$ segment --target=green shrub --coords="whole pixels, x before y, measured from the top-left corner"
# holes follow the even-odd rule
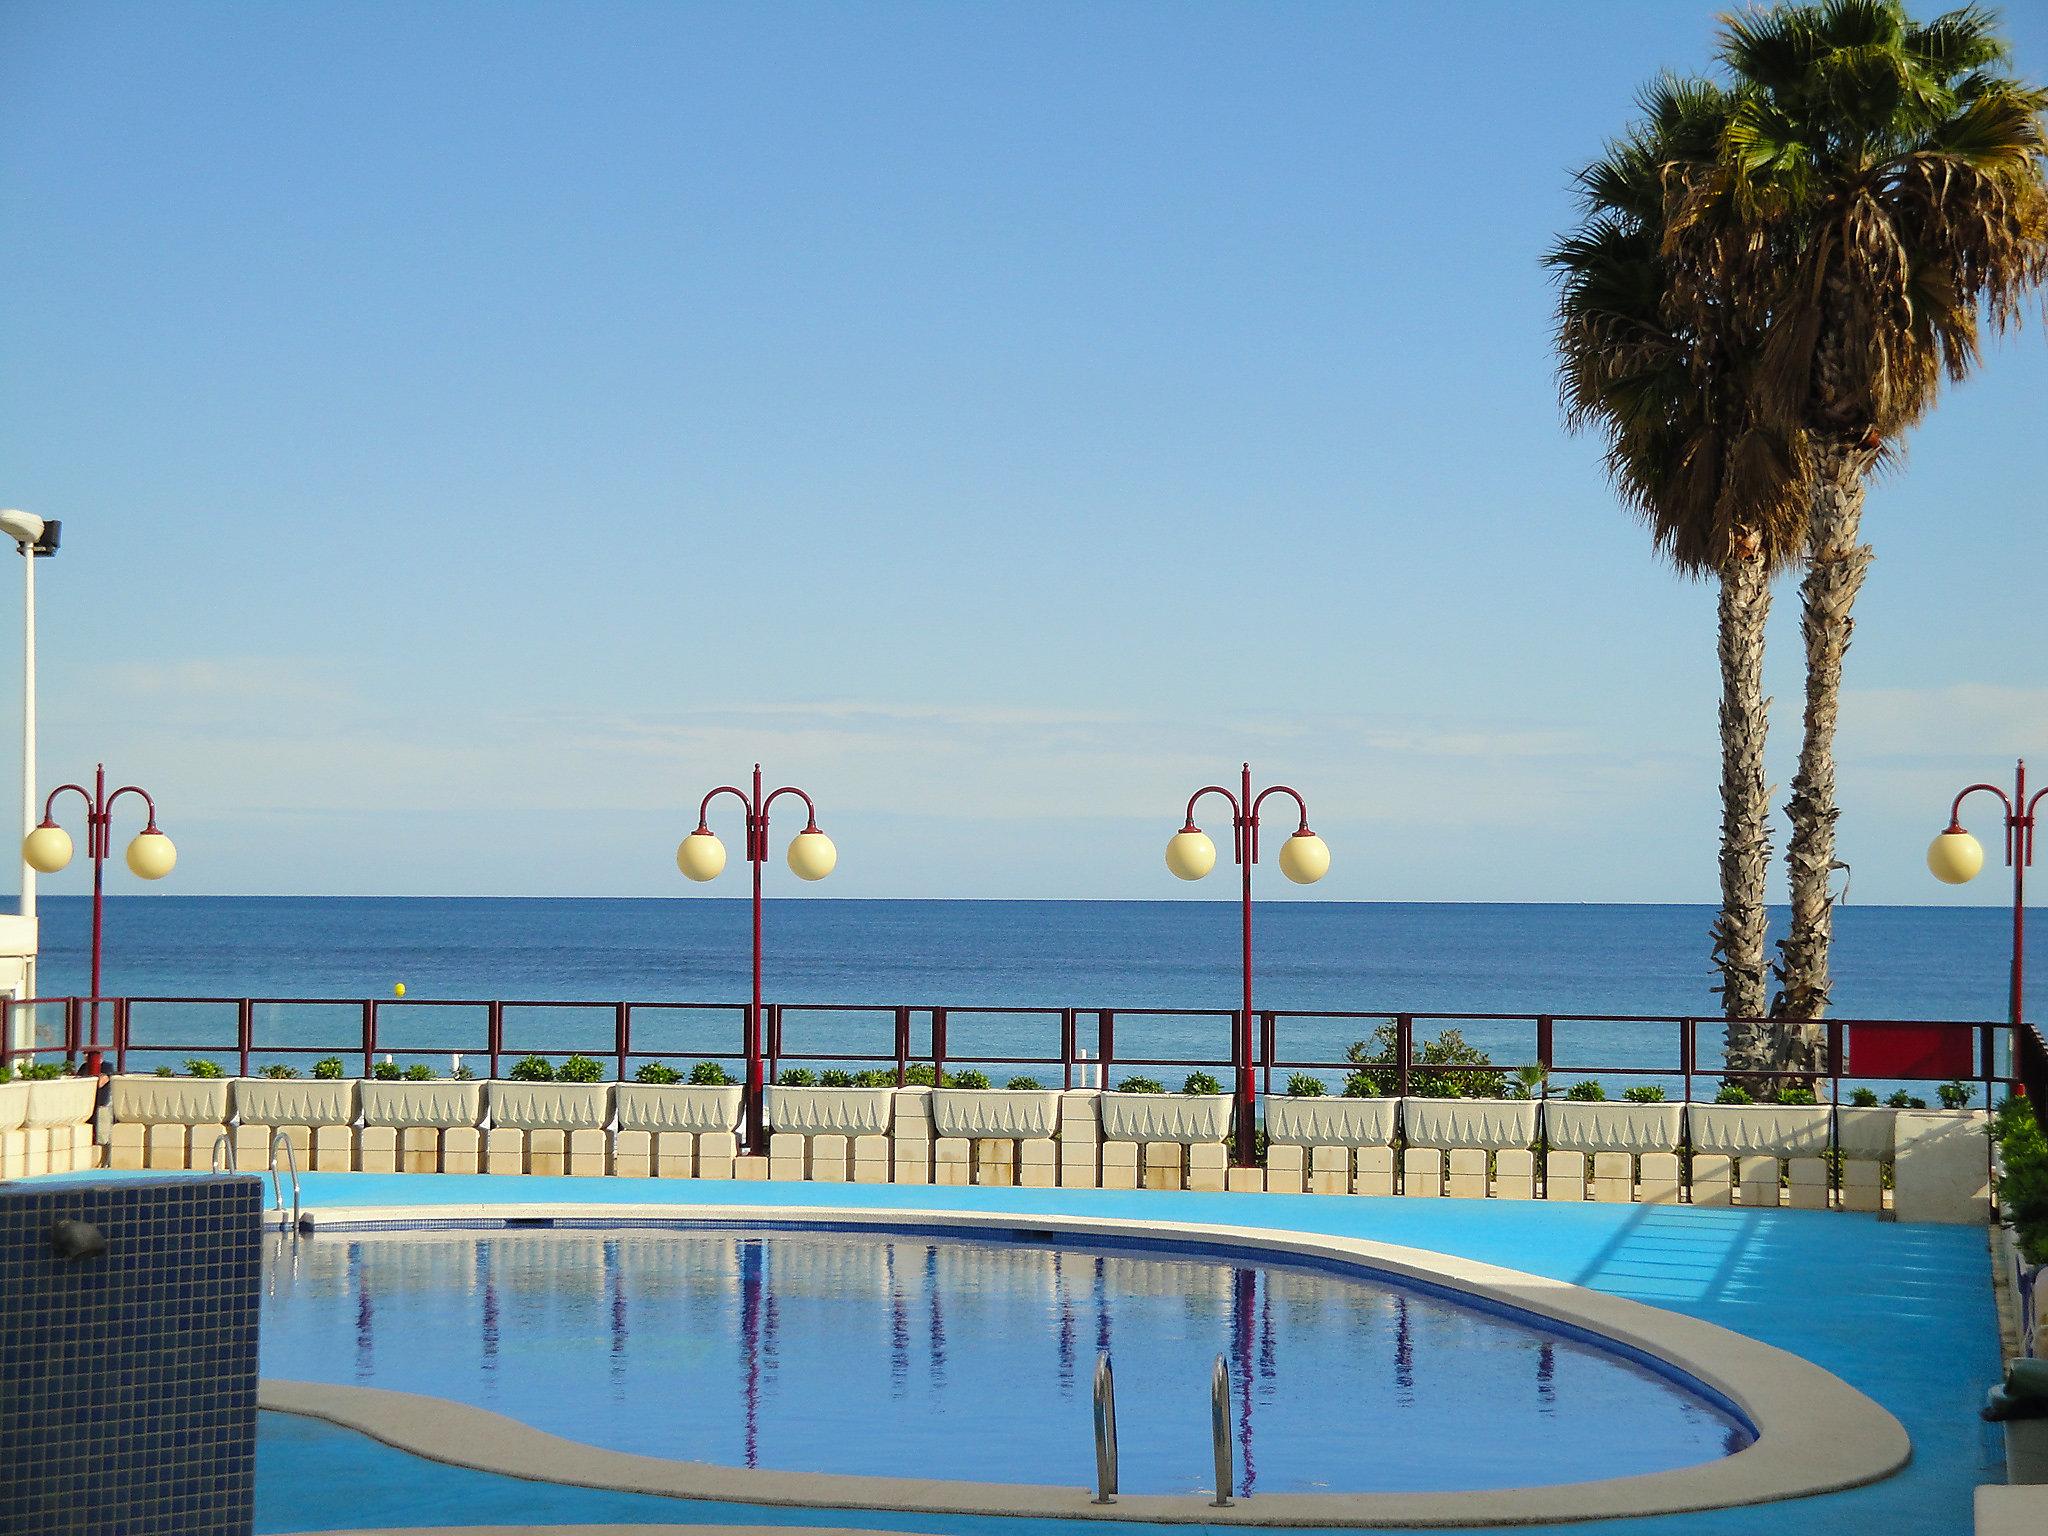
[[[1132,1076],[1124,1079],[1117,1087],[1117,1091],[1126,1093],[1147,1094],[1163,1094],[1166,1090],[1158,1080],[1142,1076]]]
[[[1043,1085],[1038,1078],[1027,1075],[1019,1075],[1010,1079],[1005,1085],[1006,1089],[1017,1091],[1038,1091],[1043,1089]]]
[[[689,1083],[696,1086],[734,1086],[734,1081],[723,1064],[716,1061],[705,1060],[694,1063],[688,1075]]]
[[[556,1080],[556,1072],[552,1063],[543,1056],[529,1054],[514,1064],[507,1074],[512,1081],[547,1082]]]
[[[1602,1084],[1596,1080],[1585,1080],[1569,1086],[1564,1096],[1568,1100],[1582,1102],[1604,1102],[1608,1097]]]
[[[1504,1085],[1504,1094],[1507,1098],[1520,1101],[1526,1101],[1537,1097],[1548,1081],[1548,1070],[1540,1065],[1534,1063],[1518,1067]]]
[[[969,1069],[953,1075],[948,1086],[958,1089],[971,1090],[988,1090],[992,1085],[990,1078],[984,1073],[975,1069]]]
[[[411,1081],[430,1081],[435,1079],[437,1075],[432,1067],[425,1063],[413,1063],[406,1067],[402,1075],[404,1080]]]
[[[1427,1068],[1447,1066],[1491,1068],[1490,1055],[1466,1041],[1457,1029],[1447,1029],[1412,1052],[1409,1094],[1429,1098],[1499,1098],[1504,1096],[1508,1076],[1502,1070],[1431,1072]],[[1351,1097],[1373,1097],[1392,1092],[1398,1085],[1398,1031],[1394,1020],[1377,1027],[1370,1041],[1353,1042],[1346,1054],[1354,1069],[1346,1078],[1345,1095]]]
[[[1896,1109],[1918,1109],[1923,1110],[1928,1107],[1925,1100],[1912,1095],[1904,1088],[1895,1091],[1885,1100],[1886,1106]]]
[[[19,1068],[17,1074],[20,1079],[27,1081],[47,1081],[59,1079],[70,1074],[70,1065],[67,1061],[57,1060],[41,1062],[29,1062]],[[214,1068],[211,1072],[190,1074],[196,1076],[220,1077],[221,1073],[219,1068],[209,1062],[204,1065]]]
[[[403,1074],[395,1062],[390,1060],[383,1060],[374,1064],[371,1075],[378,1080],[393,1081],[400,1080]]]
[[[642,1084],[663,1085],[672,1085],[682,1081],[682,1075],[677,1069],[659,1061],[644,1062],[635,1072],[635,1081]]]
[[[160,1064],[153,1071],[154,1076],[162,1078],[168,1078],[176,1075],[174,1070],[169,1064]]]
[[[853,1080],[853,1086],[864,1088],[893,1088],[896,1084],[894,1071],[890,1069],[872,1068],[855,1073]]]
[[[904,1086],[928,1088],[938,1086],[936,1067],[929,1063],[916,1063],[908,1066],[904,1074]]]
[[[824,1070],[818,1074],[818,1085],[822,1087],[844,1088],[854,1086],[853,1074],[848,1070],[834,1068]]]
[[[1304,1098],[1325,1096],[1327,1086],[1321,1077],[1310,1073],[1293,1073],[1288,1079],[1286,1085],[1286,1096]]]
[[[1217,1078],[1205,1071],[1197,1070],[1188,1074],[1184,1080],[1182,1088],[1182,1093],[1213,1095],[1223,1092],[1223,1086]]]
[[[224,1075],[221,1067],[210,1059],[187,1059],[184,1065],[186,1075],[194,1078],[209,1079],[218,1079]]]
[[[1855,1107],[1865,1108],[1870,1107],[1877,1107],[1879,1103],[1878,1097],[1874,1090],[1867,1087],[1859,1087],[1852,1090],[1850,1097],[1850,1104]]]
[[[1937,1090],[1939,1100],[1943,1108],[1949,1110],[1963,1110],[1969,1108],[1975,1099],[1975,1086],[1961,1079],[1941,1084]]]
[[[261,1069],[260,1076],[268,1079],[281,1080],[298,1078],[300,1074],[296,1067],[286,1064],[272,1064]]]
[[[1775,1104],[1790,1106],[1811,1106],[1818,1102],[1815,1092],[1812,1088],[1798,1085],[1780,1085],[1773,1096]]]
[[[2017,1096],[2005,1098],[1994,1115],[1991,1132],[2000,1147],[2004,1169],[1999,1189],[2001,1204],[2014,1227],[2023,1257],[2031,1264],[2048,1263],[2048,1140],[2034,1114],[2031,1100]]]
[[[1626,1089],[1621,1097],[1627,1102],[1641,1104],[1649,1104],[1666,1102],[1666,1092],[1661,1086],[1653,1084],[1637,1084]]]
[[[1739,1083],[1724,1080],[1721,1085],[1713,1102],[1722,1105],[1747,1105],[1755,1102],[1753,1095]]]
[[[475,1072],[468,1066],[464,1064],[455,1067],[451,1074],[452,1079],[460,1081],[471,1081],[475,1079]]]
[[[340,1079],[345,1075],[342,1060],[336,1056],[328,1056],[315,1063],[311,1074],[317,1080],[333,1080]]]
[[[810,1069],[802,1067],[785,1068],[777,1077],[777,1086],[796,1088],[801,1087],[813,1087],[818,1085],[816,1076]]]
[[[556,1074],[557,1081],[586,1084],[603,1082],[605,1078],[605,1068],[599,1061],[577,1052],[570,1055]]]

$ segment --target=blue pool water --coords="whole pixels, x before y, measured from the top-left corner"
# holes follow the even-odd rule
[[[437,1394],[491,1409],[562,1436],[630,1452],[748,1467],[1074,1485],[1091,1475],[1091,1374],[1099,1350],[1116,1365],[1124,1487],[1133,1491],[1194,1491],[1211,1483],[1208,1385],[1217,1353],[1231,1363],[1236,1455],[1245,1492],[1480,1489],[1622,1476],[1708,1461],[1747,1444],[1747,1427],[1687,1385],[1603,1348],[1503,1315],[1361,1274],[1155,1248],[811,1230],[696,1228],[676,1230],[332,1233],[275,1253],[263,1326],[264,1374]]]

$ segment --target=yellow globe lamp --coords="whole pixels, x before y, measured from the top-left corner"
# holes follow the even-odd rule
[[[73,843],[68,833],[52,822],[46,821],[26,835],[23,845],[23,858],[30,867],[41,873],[56,873],[67,866],[73,854]]]
[[[1282,846],[1278,860],[1282,873],[1292,882],[1305,885],[1316,883],[1329,871],[1331,860],[1330,851],[1322,838],[1303,827],[1289,837]]]
[[[1210,873],[1216,863],[1216,849],[1211,839],[1191,823],[1174,835],[1168,843],[1165,855],[1167,867],[1178,878],[1188,881],[1198,880]]]
[[[1953,824],[1930,843],[1927,854],[1929,870],[1942,882],[1960,886],[1975,878],[1984,865],[1984,852],[1980,843],[1958,824]]]
[[[792,839],[787,854],[788,867],[804,881],[818,881],[829,875],[836,866],[836,848],[828,836],[812,825]]]
[[[676,855],[676,862],[681,872],[692,881],[706,882],[716,878],[726,865],[726,852],[720,840],[705,827],[701,826],[679,843]]]
[[[167,876],[175,866],[177,856],[175,846],[166,835],[151,827],[133,838],[126,851],[126,862],[132,873],[145,880],[156,880]]]

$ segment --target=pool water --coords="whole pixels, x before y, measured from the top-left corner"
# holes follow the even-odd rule
[[[1230,1362],[1235,1454],[1243,1491],[1417,1491],[1525,1486],[1639,1474],[1713,1460],[1750,1442],[1746,1425],[1690,1384],[1590,1342],[1367,1274],[1168,1248],[890,1233],[702,1226],[670,1230],[393,1231],[319,1236],[272,1252],[261,1338],[264,1375],[433,1394],[484,1407],[567,1438],[639,1454],[783,1470],[1081,1485],[1092,1481],[1092,1376],[1098,1351],[1110,1352],[1116,1373],[1122,1487],[1129,1492],[1191,1492],[1212,1484],[1209,1389],[1215,1355]]]

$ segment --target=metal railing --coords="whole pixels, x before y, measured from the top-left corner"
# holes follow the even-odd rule
[[[1113,1372],[1108,1351],[1098,1354],[1093,1383],[1093,1417],[1097,1487],[1095,1503],[1107,1505],[1115,1502],[1118,1491],[1118,1460],[1116,1414]]]
[[[1212,1502],[1214,1508],[1231,1507],[1234,1493],[1234,1462],[1230,1436],[1231,1381],[1226,1357],[1219,1352],[1214,1361],[1211,1386],[1211,1425],[1216,1498]]]
[[[282,1229],[284,1222],[283,1190],[278,1167],[278,1151],[282,1147],[291,1178],[292,1200],[290,1230],[295,1236],[300,1230],[302,1213],[300,1180],[296,1162],[295,1148],[286,1132],[280,1128],[273,1131],[269,1145],[268,1168],[273,1185],[274,1205]]]

